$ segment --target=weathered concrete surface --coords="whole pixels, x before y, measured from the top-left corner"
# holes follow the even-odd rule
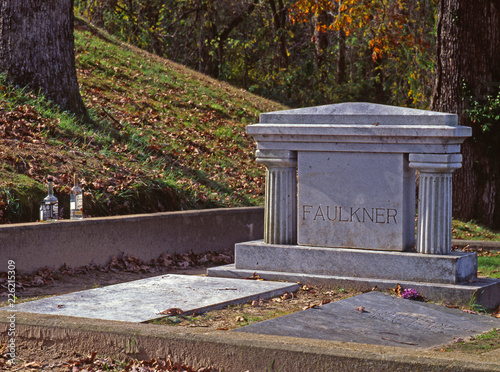
[[[0,225],[0,257],[5,259],[3,265],[14,259],[18,273],[29,273],[46,266],[54,268],[58,268],[64,264],[73,267],[86,265],[92,262],[101,265],[108,263],[111,257],[123,252],[146,261],[156,258],[162,253],[179,254],[190,252],[201,253],[212,251],[232,250],[235,243],[263,238],[263,220],[264,212],[262,207],[249,207],[175,212],[96,218],[90,218],[79,221],[63,220],[51,223],[35,223]],[[0,271],[6,271],[7,267],[0,267]]]
[[[336,286],[340,288],[349,288],[364,291],[369,291],[376,286],[380,290],[394,289],[399,284],[404,288],[414,288],[428,300],[438,302],[453,304],[466,305],[472,302],[490,308],[497,308],[500,304],[500,279],[480,278],[470,282],[462,284],[448,284],[415,282],[395,280],[371,278],[361,278],[342,276],[296,273],[260,270],[240,269],[236,269],[234,264],[211,268],[209,268],[206,273],[210,276],[215,276],[235,278],[247,278],[253,275],[257,275],[266,280],[282,280],[307,284]]]
[[[415,172],[408,167],[408,156],[404,154],[349,152],[312,152],[304,151],[298,153],[298,165],[297,169],[298,187],[297,205],[298,213],[298,231],[297,244],[305,246],[347,248],[393,251],[405,251],[415,247]]]
[[[429,350],[383,346],[279,336],[272,336],[237,332],[217,331],[208,332],[204,329],[182,329],[153,325],[57,316],[22,313],[16,313],[16,344],[35,350],[49,346],[54,350],[77,350],[83,354],[94,352],[116,356],[127,355],[146,360],[171,356],[173,360],[182,361],[194,367],[214,366],[217,371],[300,371],[500,371],[500,361],[496,354],[469,355],[458,353],[447,353]],[[9,328],[8,311],[0,311],[0,331],[4,336]],[[21,347],[18,356],[23,357]]]
[[[134,322],[142,322],[164,317],[161,313],[169,309],[178,309],[188,314],[203,312],[218,309],[231,304],[242,303],[253,300],[266,299],[288,292],[294,292],[299,288],[299,284],[267,281],[247,281],[239,279],[213,278],[189,275],[181,275],[165,274],[160,276],[66,294],[18,304],[14,305],[11,309],[18,311],[42,314],[51,314],[55,315]]]
[[[432,283],[455,284],[475,279],[477,275],[477,258],[475,252],[452,252],[446,255],[421,254],[412,252],[398,252],[375,250],[315,247],[310,246],[267,244],[261,240],[257,241],[240,243],[235,245],[235,269],[259,270],[354,277],[363,278],[389,279],[403,281],[412,281]]]
[[[413,301],[374,291],[302,311],[246,326],[235,330],[237,332],[246,332],[271,335],[288,336],[379,345],[396,346],[418,348],[428,348],[450,343],[454,339],[471,337],[481,333],[490,331],[496,328],[500,329],[500,320],[489,316],[465,313],[459,309],[449,308],[435,304]]]

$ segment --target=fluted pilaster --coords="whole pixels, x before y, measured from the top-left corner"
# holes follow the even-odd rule
[[[417,252],[427,254],[449,254],[451,250],[452,208],[452,172],[456,169],[461,167],[462,156],[459,154],[411,154],[409,158],[411,167],[420,171],[418,206],[417,231]]]
[[[265,210],[264,231],[264,242],[270,244],[296,244],[297,240],[297,159],[296,152],[288,151],[273,151],[257,150],[257,162],[266,166]]]

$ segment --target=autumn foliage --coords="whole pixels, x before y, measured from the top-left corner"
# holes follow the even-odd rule
[[[247,0],[243,1],[171,0],[160,2],[153,0],[140,0],[107,2],[100,0],[78,0],[77,10],[89,19],[132,43],[213,76],[291,106],[300,107],[344,101],[370,101],[423,108],[428,108],[434,51],[435,1],[385,0]]]

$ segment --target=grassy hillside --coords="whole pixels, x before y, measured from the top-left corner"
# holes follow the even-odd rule
[[[212,79],[174,63],[121,43],[78,19],[75,34],[77,72],[83,98],[94,120],[94,124],[81,124],[69,115],[60,113],[42,98],[10,86],[0,77],[0,223],[37,221],[39,204],[46,193],[47,175],[55,176],[55,192],[63,209],[63,217],[68,218],[69,196],[74,171],[78,172],[81,185],[85,192],[85,211],[88,216],[98,216],[186,209],[254,205],[263,203],[263,169],[254,162],[254,141],[244,133],[246,125],[257,122],[259,113],[282,109],[280,105]]]

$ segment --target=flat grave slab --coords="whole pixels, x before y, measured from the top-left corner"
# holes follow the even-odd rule
[[[284,316],[240,328],[232,331],[272,335],[361,343],[402,347],[423,348],[434,347],[452,342],[454,338],[463,338],[479,334],[500,327],[500,319],[486,316],[466,313],[460,310],[433,304],[403,299],[378,292],[369,292],[364,294]]]
[[[113,285],[71,293],[18,304],[14,306],[14,310],[23,312],[92,318],[133,322],[142,322],[168,316],[160,313],[170,309],[179,309],[188,314],[192,313],[218,309],[231,304],[241,303],[260,298],[265,299],[288,292],[292,292],[298,290],[299,284],[268,281],[262,281],[169,274]]]

